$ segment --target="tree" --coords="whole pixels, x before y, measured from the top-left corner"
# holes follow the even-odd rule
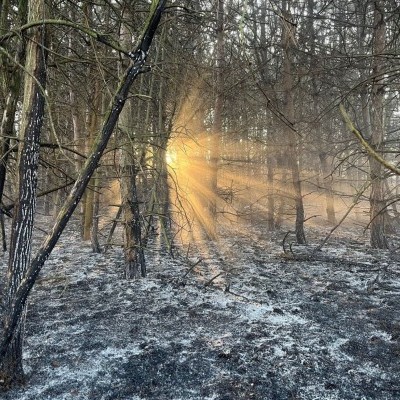
[[[46,81],[45,46],[45,29],[40,25],[35,29],[27,51],[26,70],[31,72],[26,76],[24,96],[24,123],[21,130],[24,139],[21,143],[19,161],[19,194],[14,217],[12,233],[7,287],[5,289],[5,297],[0,340],[0,377],[2,386],[6,387],[23,381],[22,350],[22,335],[24,326],[26,301],[39,273],[58,240],[84,192],[96,168],[114,129],[129,93],[132,83],[143,70],[147,55],[165,6],[166,0],[154,0],[144,32],[136,49],[129,53],[129,64],[111,103],[101,130],[94,141],[93,147],[70,192],[57,218],[51,231],[45,239],[35,256],[31,259],[31,240],[36,198],[36,175],[39,153],[39,141],[44,112],[44,89]],[[30,2],[30,21],[38,21],[43,18],[43,2],[38,0]]]
[[[0,166],[0,205],[3,206],[3,197],[5,186],[7,170],[7,166],[10,154],[10,148],[12,139],[15,135],[14,128],[17,106],[22,86],[22,70],[20,66],[25,60],[26,41],[22,40],[15,43],[11,43],[3,49],[9,51],[14,45],[17,49],[15,57],[11,59],[11,53],[6,54],[2,53],[0,56],[0,62],[2,66],[0,78],[2,98],[6,100],[0,104],[3,111],[0,126],[0,137],[1,141],[0,154],[1,159]],[[0,32],[6,32],[11,29],[10,19],[10,5],[8,1],[2,1],[0,8]],[[21,1],[18,10],[18,23],[23,26],[27,21],[27,1]],[[2,231],[3,251],[6,251],[6,241],[4,227],[4,218],[3,207],[0,207],[0,220]]]
[[[373,53],[372,66],[373,80],[371,94],[371,145],[379,152],[382,147],[385,129],[384,120],[384,114],[385,80],[384,76],[385,72],[382,57],[385,51],[386,46],[385,11],[385,2],[377,0],[373,2],[374,8],[373,35]],[[369,156],[371,186],[370,201],[370,212],[371,246],[375,248],[388,249],[388,243],[385,234],[385,195],[383,166],[374,157]]]
[[[285,0],[283,3],[283,10],[281,18],[282,22],[282,38],[283,60],[283,69],[282,73],[284,100],[284,114],[290,123],[294,124],[295,120],[294,97],[295,83],[293,61],[294,56],[293,51],[296,40],[295,26],[290,11],[290,0],[287,4]],[[293,192],[296,214],[295,227],[296,239],[299,244],[306,244],[306,239],[304,229],[304,222],[305,218],[300,176],[299,159],[299,151],[300,145],[295,134],[287,123],[284,127],[286,139],[288,143],[289,162],[289,166],[292,176]]]
[[[25,77],[24,98],[22,113],[18,166],[18,196],[14,211],[8,266],[6,295],[5,302],[6,313],[14,308],[15,297],[29,266],[31,257],[31,246],[34,217],[36,205],[37,175],[40,140],[40,134],[43,122],[45,101],[44,94],[46,83],[46,62],[47,56],[46,29],[41,27],[34,31],[27,45],[25,68],[27,73]],[[22,357],[23,322],[25,311],[25,303],[18,309],[19,321],[13,330],[14,331],[1,355],[0,369],[0,380],[6,385],[23,382]],[[40,0],[36,0],[29,3],[28,21],[36,21],[44,17],[44,3]],[[11,320],[7,317],[3,320],[5,333]]]
[[[215,99],[213,120],[210,144],[210,175],[211,184],[210,193],[208,201],[208,207],[210,214],[210,228],[208,233],[214,238],[217,234],[217,204],[218,182],[218,163],[220,155],[220,139],[222,134],[223,126],[224,89],[224,78],[225,56],[224,44],[225,28],[224,17],[225,7],[224,0],[218,0],[216,7],[216,30],[215,59]]]

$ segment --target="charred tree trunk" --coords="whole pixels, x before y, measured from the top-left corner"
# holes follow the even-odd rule
[[[24,100],[22,114],[18,163],[18,197],[15,207],[11,235],[7,277],[7,285],[5,293],[5,313],[3,319],[3,325],[6,331],[12,326],[15,309],[15,296],[31,261],[31,244],[35,210],[36,206],[37,176],[40,142],[40,135],[43,122],[45,100],[43,91],[46,84],[46,63],[47,53],[45,41],[45,29],[41,27],[36,29],[29,41],[27,49],[25,68],[27,73],[25,77]],[[15,327],[13,334],[4,352],[0,356],[0,383],[6,387],[23,381],[24,377],[22,361],[22,338],[25,321],[25,304],[17,312],[18,323]],[[44,7],[42,1],[31,1],[29,12],[29,20],[33,21],[43,17]]]
[[[371,119],[372,127],[371,144],[378,153],[381,150],[384,138],[384,70],[383,61],[381,57],[385,50],[385,20],[384,1],[379,0],[374,2],[374,26],[373,49],[373,73],[374,79],[372,87],[371,100]],[[385,232],[385,223],[386,205],[384,187],[384,169],[380,162],[369,156],[371,186],[370,201],[370,214],[371,220],[370,225],[371,235],[370,240],[372,248],[388,249],[388,244]]]
[[[6,179],[8,158],[9,158],[11,141],[15,135],[14,130],[15,118],[22,85],[22,71],[18,64],[23,64],[25,58],[26,42],[23,40],[18,43],[18,50],[14,65],[3,55],[0,56],[0,63],[7,68],[1,68],[1,74],[0,78],[1,84],[1,90],[3,94],[4,102],[0,103],[0,106],[3,110],[0,126],[0,206],[2,203]],[[10,4],[7,1],[0,3],[0,29],[5,32],[9,30],[9,25],[8,21],[10,9]],[[21,25],[25,24],[27,20],[27,2],[21,1],[18,9],[19,21]],[[7,250],[4,222],[4,215],[0,208],[0,220],[3,252]]]
[[[137,173],[133,157],[128,154],[125,158],[122,171],[121,186],[121,191],[124,226],[124,245],[125,267],[125,279],[135,279],[141,276],[146,277],[146,269],[143,245],[142,244],[142,238],[140,214],[139,202],[136,183]]]
[[[99,223],[100,189],[100,179],[98,170],[94,179],[93,202],[93,206],[92,223],[90,235],[92,251],[95,253],[101,253],[101,247],[99,241]]]

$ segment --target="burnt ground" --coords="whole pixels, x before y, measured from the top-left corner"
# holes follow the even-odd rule
[[[243,227],[212,244],[205,242],[173,259],[154,247],[147,254],[148,278],[135,281],[123,281],[122,276],[122,251],[114,248],[106,254],[92,254],[88,243],[82,243],[71,225],[46,265],[29,303],[24,357],[27,380],[26,386],[1,395],[4,400],[85,399],[99,400],[180,399],[184,400],[289,399],[358,399],[400,399],[400,265],[389,252],[371,252],[362,242],[349,238],[333,239],[319,255],[324,261],[306,259],[295,261],[282,257],[281,233],[273,237],[259,227]],[[294,252],[307,249],[293,247]],[[316,237],[322,233],[310,233]]]

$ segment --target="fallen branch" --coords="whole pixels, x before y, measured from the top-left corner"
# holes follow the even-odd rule
[[[185,273],[182,277],[182,279],[183,279],[202,261],[201,257],[198,261],[191,266],[190,267]]]

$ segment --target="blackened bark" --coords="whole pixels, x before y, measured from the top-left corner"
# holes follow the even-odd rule
[[[15,206],[11,234],[7,279],[5,310],[3,321],[5,336],[2,341],[7,344],[0,354],[0,383],[6,387],[23,381],[22,352],[22,338],[25,320],[25,303],[16,311],[14,306],[16,294],[30,263],[31,257],[31,242],[33,229],[34,215],[36,207],[37,173],[39,157],[40,137],[44,114],[45,100],[43,91],[46,84],[46,66],[47,52],[45,44],[45,33],[44,28],[38,28],[28,46],[26,65],[26,70],[33,75],[26,77],[22,120],[21,135],[18,164],[18,198]],[[40,15],[42,8],[40,4],[34,3],[31,10],[32,16]],[[16,318],[17,324],[13,323]]]
[[[122,190],[123,197],[122,201],[124,214],[125,236],[124,250],[125,254],[125,275],[126,279],[134,279],[140,276],[145,277],[146,275],[146,268],[142,238],[139,203],[136,182],[137,172],[134,164],[128,164],[124,166],[123,174],[124,183],[123,181],[124,190]]]
[[[9,159],[11,138],[14,137],[14,126],[17,107],[22,85],[22,71],[18,64],[24,64],[26,49],[26,40],[20,40],[15,65],[8,65],[8,67],[2,69],[2,75],[0,79],[5,83],[4,94],[6,100],[4,105],[2,119],[0,125],[0,178],[0,204],[2,204],[4,189],[6,180],[8,157]],[[7,31],[9,28],[7,20],[9,11],[7,6],[4,2],[0,8],[2,13],[0,27],[3,31]],[[18,9],[19,19],[21,25],[25,24],[27,20],[27,4],[21,2]],[[7,249],[4,224],[4,214],[0,207],[0,218],[3,252]],[[0,59],[1,64],[6,61],[1,58]]]
[[[94,181],[93,205],[92,224],[90,234],[91,243],[92,251],[95,253],[101,253],[102,250],[100,245],[98,236],[99,234],[99,217],[100,195],[100,179],[97,171]]]

